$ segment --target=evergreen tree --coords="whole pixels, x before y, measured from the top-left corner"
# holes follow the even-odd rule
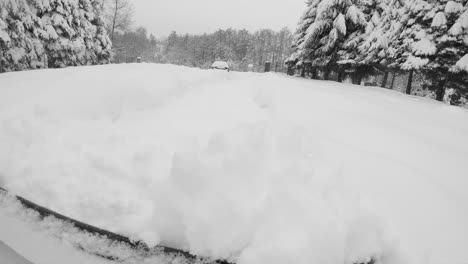
[[[315,67],[322,67],[325,71],[325,79],[328,79],[328,72],[333,69],[339,71],[338,62],[345,64],[352,63],[350,54],[345,52],[355,49],[367,25],[366,14],[362,10],[366,3],[362,1],[340,0],[323,0],[318,3],[315,13],[316,15],[315,19],[310,25],[304,38],[304,41],[299,49],[299,53],[303,56],[303,60],[310,60],[311,65]]]
[[[378,3],[378,12],[375,12],[366,30],[365,42],[364,40],[359,47],[359,53],[360,53],[358,61],[363,64],[368,64],[386,67],[395,67],[395,59],[398,52],[399,45],[397,41],[399,35],[403,29],[403,25],[402,21],[405,21],[403,10],[404,4],[404,0],[385,0]]]
[[[41,41],[42,22],[32,11],[26,0],[5,0],[0,3],[0,44],[1,49],[0,58],[2,66],[2,71],[14,71],[27,69],[44,67],[44,48]]]
[[[291,67],[298,65],[300,66],[303,65],[303,61],[306,57],[308,55],[304,46],[305,39],[307,35],[307,32],[311,24],[314,23],[317,15],[317,10],[320,0],[308,0],[306,4],[307,4],[307,8],[303,15],[300,19],[296,30],[293,37],[292,48],[293,52],[289,59],[288,57],[287,64]]]
[[[106,33],[104,21],[100,15],[101,9],[100,1],[79,0],[79,1],[56,0],[50,2],[47,13],[42,16],[42,20],[48,25],[49,38],[46,45],[49,57],[49,67],[60,67],[106,63],[109,58],[111,45]]]
[[[441,101],[444,99],[445,91],[455,79],[450,78],[457,69],[456,64],[466,52],[468,44],[466,42],[468,28],[464,24],[464,13],[467,11],[466,2],[461,0],[453,1],[443,0],[432,2],[417,0],[406,3],[410,15],[409,26],[401,36],[407,40],[408,55],[406,61],[401,65],[402,69],[411,70],[420,69],[431,79],[425,88],[434,91],[437,100]]]
[[[0,3],[0,60],[3,71],[11,71],[49,67],[60,67],[104,63],[108,62],[111,45],[106,32],[104,22],[100,15],[102,4],[100,0],[5,0]]]
[[[352,6],[348,9],[346,17],[350,20],[347,24],[347,29],[348,33],[342,41],[340,50],[338,52],[338,70],[340,73],[345,69],[352,72],[352,79],[354,84],[360,84],[363,78],[376,73],[376,65],[368,62],[363,62],[360,57],[368,52],[360,52],[360,49],[367,40],[370,34],[375,31],[377,27],[381,22],[381,15],[385,7],[385,1],[373,0],[361,1],[354,1]]]

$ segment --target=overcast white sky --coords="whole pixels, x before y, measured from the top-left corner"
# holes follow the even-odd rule
[[[262,28],[267,28],[276,30],[286,26],[294,30],[298,20],[305,9],[305,0],[131,0],[135,8],[135,26],[143,26],[147,28],[149,32],[154,34],[158,37],[167,36],[173,29],[181,34],[188,33],[210,33],[220,28],[225,29],[231,27],[235,29],[240,29],[245,28],[249,30],[256,30]]]

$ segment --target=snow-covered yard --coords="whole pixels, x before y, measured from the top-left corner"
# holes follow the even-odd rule
[[[336,264],[365,262],[372,258],[383,264],[463,264],[468,262],[468,113],[462,109],[384,89],[308,80],[273,74],[242,73],[202,70],[167,65],[133,64],[73,68],[2,74],[0,78],[0,185],[31,200],[77,219],[145,241],[151,245],[162,244],[188,250],[192,253],[219,258],[228,258],[241,264],[308,263]],[[16,219],[4,203],[0,203],[0,241],[22,244],[11,233],[8,222]],[[37,264],[54,264],[30,253],[28,259]]]

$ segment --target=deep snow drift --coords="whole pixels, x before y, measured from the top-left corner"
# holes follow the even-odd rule
[[[165,65],[134,64],[76,68],[4,74],[0,75],[0,185],[45,206],[80,220],[154,244],[162,244],[187,249],[193,253],[216,257],[229,257],[241,264],[260,263],[353,263],[376,259],[382,263],[446,263],[459,264],[468,262],[468,140],[468,111],[382,89],[300,79],[280,75],[210,71]]]

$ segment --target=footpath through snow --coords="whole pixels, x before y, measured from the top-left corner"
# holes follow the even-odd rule
[[[301,79],[272,74],[240,73],[202,70],[168,65],[131,64],[0,74],[0,185],[40,204],[79,220],[155,244],[162,244],[188,250],[192,253],[220,258],[229,258],[241,264],[276,263],[318,263],[327,264],[367,262],[371,257],[379,263],[416,264],[463,264],[468,262],[468,140],[468,114],[465,110],[383,89]],[[0,241],[8,231],[0,215]],[[0,212],[7,210],[8,206],[0,206]]]

